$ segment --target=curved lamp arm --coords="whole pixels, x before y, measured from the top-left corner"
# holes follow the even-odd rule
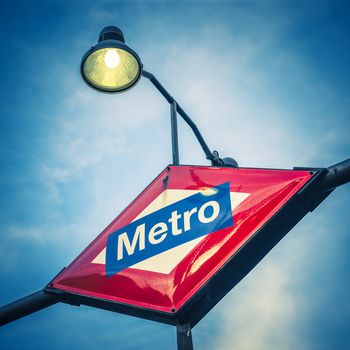
[[[142,70],[142,75],[146,78],[151,81],[151,82],[169,103],[171,108],[172,126],[172,135],[173,157],[174,164],[178,164],[179,160],[178,155],[177,126],[176,119],[177,112],[190,127],[194,133],[203,150],[205,154],[207,159],[210,160],[213,166],[221,166],[225,163],[219,158],[219,154],[215,151],[211,152],[203,137],[200,132],[198,128],[191,118],[187,114],[178,103],[168,92],[158,80],[154,76],[154,75],[145,70]]]

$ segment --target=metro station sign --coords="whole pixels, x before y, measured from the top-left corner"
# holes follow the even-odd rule
[[[305,170],[280,170],[194,166],[168,166],[78,257],[47,286],[47,291],[60,294],[64,302],[75,304],[84,304],[171,324],[189,322],[193,326],[231,289],[247,274],[308,210],[292,203],[299,200],[298,195],[318,173]]]

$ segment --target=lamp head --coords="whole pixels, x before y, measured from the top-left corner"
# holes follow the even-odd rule
[[[100,33],[98,43],[86,52],[81,61],[81,74],[86,83],[93,88],[105,92],[122,92],[134,86],[139,80],[141,76],[142,64],[138,55],[130,48],[125,43],[123,32],[119,28],[112,26],[107,26]]]

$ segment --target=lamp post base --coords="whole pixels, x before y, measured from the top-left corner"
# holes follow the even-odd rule
[[[176,326],[177,332],[177,349],[180,350],[193,350],[193,346],[191,330],[190,324],[179,324]]]

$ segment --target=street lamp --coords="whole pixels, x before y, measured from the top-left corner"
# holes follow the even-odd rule
[[[83,78],[88,85],[94,89],[102,92],[111,93],[118,93],[129,89],[136,85],[139,80],[141,75],[150,80],[167,101],[170,105],[172,144],[172,156],[174,166],[179,164],[178,136],[177,129],[177,113],[181,116],[186,123],[191,127],[208,160],[210,160],[213,166],[224,166],[237,167],[238,165],[234,159],[228,157],[221,159],[217,151],[211,152],[197,126],[176,101],[152,74],[143,69],[143,66],[138,54],[125,44],[124,36],[121,30],[114,26],[107,26],[99,34],[98,44],[87,51],[82,59],[80,71]]]
[[[81,72],[82,76],[88,85],[95,89],[105,92],[116,93],[124,91],[134,86],[139,80],[141,76],[142,64],[138,55],[130,48],[125,43],[124,36],[119,28],[112,26],[108,26],[103,29],[99,35],[98,44],[87,51],[82,60],[81,65]]]

